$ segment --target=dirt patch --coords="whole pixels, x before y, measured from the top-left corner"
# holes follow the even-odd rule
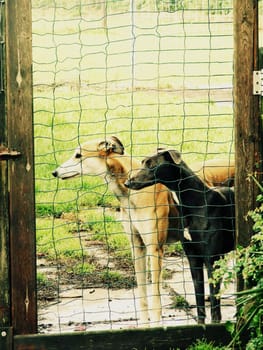
[[[120,289],[125,289],[134,287],[136,283],[133,265],[129,259],[121,259],[109,254],[102,243],[97,241],[88,241],[86,244],[86,249],[93,252],[89,257],[83,257],[82,262],[78,262],[78,271],[76,271],[76,259],[67,259],[67,263],[61,260],[55,264],[54,262],[49,260],[43,255],[38,257],[38,271],[46,277],[43,279],[38,279],[38,303],[40,308],[45,307],[47,303],[54,300],[60,296],[61,285],[65,286],[69,285],[73,289],[103,288]],[[85,271],[85,264],[93,265],[95,271]],[[79,270],[83,267],[83,271]]]

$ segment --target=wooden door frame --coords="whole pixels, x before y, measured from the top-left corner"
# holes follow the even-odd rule
[[[10,270],[10,278],[11,324],[13,328],[14,334],[28,334],[37,333],[37,319],[36,254],[35,221],[34,178],[33,98],[32,85],[32,39],[31,0],[5,0],[6,31],[5,40],[6,74],[6,118],[5,122],[7,133],[8,148],[18,150],[21,155],[14,160],[8,160],[9,221],[9,242],[10,252],[9,256]]]

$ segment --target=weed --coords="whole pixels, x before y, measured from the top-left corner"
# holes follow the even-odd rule
[[[117,271],[111,271],[108,269],[107,269],[103,271],[101,275],[101,278],[104,284],[109,288],[131,288],[135,286],[135,279],[130,277],[128,277]]]
[[[72,272],[76,275],[83,276],[88,275],[95,272],[96,266],[95,268],[94,264],[87,263],[83,262],[85,263],[78,263],[74,265],[72,265],[69,269],[68,267],[68,272]]]
[[[173,271],[167,269],[163,269],[162,274],[162,279],[165,280],[171,279],[173,274]]]
[[[46,285],[48,281],[46,275],[44,273],[38,272],[37,275],[37,284],[40,285]]]
[[[181,242],[176,242],[174,243],[170,243],[166,245],[166,254],[169,255],[180,255],[184,254],[183,248]]]
[[[208,342],[204,339],[202,340],[197,340],[194,344],[187,348],[187,350],[229,350],[231,349],[224,346],[217,346],[212,342]]]

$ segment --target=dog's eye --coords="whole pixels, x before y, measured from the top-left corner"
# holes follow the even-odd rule
[[[81,154],[82,153],[76,153],[75,157],[76,159],[80,159],[82,157]]]
[[[154,167],[154,164],[151,159],[147,159],[144,164],[144,166],[150,169]]]

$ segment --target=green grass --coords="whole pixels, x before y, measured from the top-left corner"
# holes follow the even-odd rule
[[[105,243],[109,251],[114,251],[116,256],[125,257],[130,257],[130,252],[128,239],[124,233],[121,223],[117,221],[114,216],[105,215],[103,211],[96,209],[84,209],[79,213],[68,215],[63,215],[59,218],[54,218],[53,216],[41,217],[37,217],[37,245],[39,253],[47,255],[49,259],[72,257],[79,258],[88,253],[79,235],[84,233],[87,239],[92,240],[96,240]]]
[[[84,250],[80,240],[78,236],[74,236],[68,232],[76,228],[76,222],[71,222],[59,221],[58,223],[56,219],[48,218],[37,218],[37,241],[38,253],[46,255],[50,260],[73,258],[79,259],[88,253]]]
[[[231,349],[225,346],[217,346],[213,343],[215,342],[209,342],[204,339],[202,340],[197,340],[194,344],[187,348],[187,350],[229,350]]]
[[[69,266],[68,272],[72,272],[73,274],[81,276],[85,276],[95,272],[95,266],[93,264],[87,263],[77,263],[77,264],[70,267]]]
[[[134,287],[134,279],[127,277],[123,274],[117,271],[111,271],[107,269],[103,272],[101,277],[104,284],[108,286],[110,288],[129,288]]]

